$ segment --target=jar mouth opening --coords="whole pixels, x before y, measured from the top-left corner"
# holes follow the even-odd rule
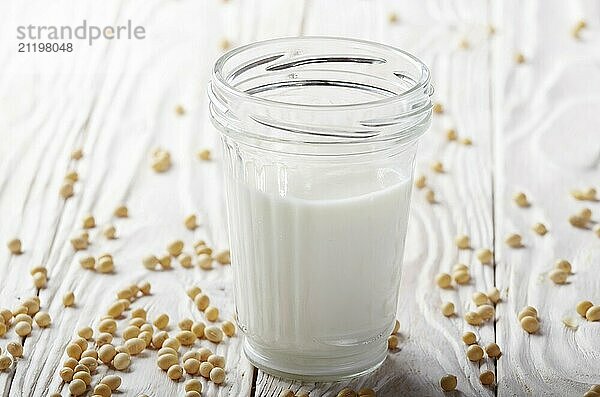
[[[232,49],[217,59],[213,68],[211,85],[213,89],[221,90],[241,99],[263,104],[269,106],[287,108],[299,108],[323,110],[328,109],[352,109],[386,105],[405,100],[405,98],[416,92],[424,92],[430,96],[434,93],[430,81],[430,72],[426,65],[415,56],[403,50],[387,45],[365,40],[323,36],[303,36],[272,39],[249,44]],[[411,86],[401,92],[382,98],[363,102],[339,104],[314,104],[283,101],[279,99],[272,99],[256,96],[257,89],[244,90],[232,83],[235,78],[251,68],[276,62],[284,56],[283,52],[272,54],[265,54],[265,56],[246,65],[239,65],[230,74],[225,73],[226,66],[237,56],[241,54],[256,51],[257,53],[268,52],[269,47],[279,44],[320,42],[335,44],[353,44],[384,52],[390,57],[401,58],[405,61],[411,62],[415,69],[419,69],[420,75],[416,78],[407,76],[399,71],[396,77],[410,81]],[[268,71],[279,71],[305,65],[329,62],[344,62],[369,63],[374,64],[388,62],[382,57],[356,57],[349,54],[345,56],[316,57],[295,62],[286,62],[264,67]]]
[[[371,151],[373,144],[389,145],[410,142],[422,135],[430,123],[432,106],[431,99],[433,92],[428,68],[416,57],[402,50],[382,44],[361,40],[331,37],[289,37],[258,42],[231,50],[216,61],[208,88],[209,108],[213,123],[225,135],[252,146],[271,145],[274,150],[290,150],[279,144],[300,146],[312,145],[331,152],[337,152],[332,146],[353,144],[352,151]]]

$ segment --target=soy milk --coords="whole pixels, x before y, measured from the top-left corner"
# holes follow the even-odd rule
[[[238,322],[247,337],[246,351],[253,362],[269,356],[268,366],[283,372],[303,374],[301,367],[315,365],[312,358],[318,358],[319,365],[338,365],[337,358],[342,359],[355,355],[357,361],[376,354],[385,356],[385,342],[393,326],[410,197],[410,177],[391,169],[347,169],[337,172],[315,170],[309,175],[301,175],[296,170],[268,168],[246,170],[246,181],[229,177],[228,194],[232,261],[236,277],[236,303]]]

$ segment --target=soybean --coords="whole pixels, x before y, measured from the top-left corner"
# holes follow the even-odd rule
[[[455,238],[455,242],[456,246],[460,249],[468,249],[470,246],[470,240],[468,236],[466,235],[460,235]]]
[[[167,372],[167,376],[171,379],[176,381],[180,379],[183,375],[183,369],[180,365],[176,364],[168,368]]]
[[[436,277],[436,284],[441,288],[449,288],[451,287],[452,277],[447,273],[439,273]]]
[[[90,229],[95,227],[96,225],[95,218],[90,213],[83,218],[82,225],[84,229]]]
[[[235,333],[235,325],[230,321],[225,321],[221,324],[221,328],[223,332],[223,333],[229,337],[232,337]]]
[[[216,367],[211,370],[209,374],[210,380],[216,384],[221,384],[224,382],[225,378],[225,372],[222,368]]]
[[[128,368],[131,362],[131,359],[129,353],[121,352],[117,353],[113,359],[113,366],[118,370],[124,370]]]
[[[457,384],[457,380],[456,376],[449,374],[443,376],[440,380],[440,387],[445,391],[454,391],[456,388]]]
[[[508,235],[505,240],[506,244],[512,248],[519,248],[523,246],[522,241],[522,237],[518,234],[514,233]]]
[[[571,263],[567,260],[563,259],[561,259],[556,262],[555,267],[557,269],[559,269],[569,274],[573,273],[572,272],[572,267]]]
[[[16,238],[11,240],[7,243],[7,246],[10,252],[15,255],[20,255],[22,252],[22,244],[20,240]]]
[[[542,223],[536,223],[532,228],[534,232],[541,236],[544,236],[548,231],[546,226]]]
[[[500,347],[495,343],[493,342],[488,344],[485,348],[485,350],[489,357],[498,359],[502,354]]]
[[[191,330],[197,338],[203,338],[205,335],[205,331],[206,325],[202,322],[196,322],[192,325]],[[223,331],[226,335],[225,329],[224,328]]]
[[[539,329],[539,322],[537,318],[530,316],[524,316],[520,321],[522,328],[527,332],[531,334],[537,332]]]
[[[191,391],[195,391],[199,393],[202,391],[202,383],[197,379],[190,379],[185,383],[184,390],[187,392]]]
[[[437,173],[441,173],[445,172],[444,168],[443,163],[439,161],[436,161],[432,163],[431,166],[432,171],[436,172]]]
[[[108,376],[104,376],[100,382],[101,384],[105,384],[110,387],[111,390],[114,391],[118,389],[121,384],[121,378],[117,375],[106,375]]]
[[[470,276],[469,272],[464,270],[459,270],[461,271],[455,271],[452,276],[454,280],[457,284],[467,284],[470,280]]]
[[[186,373],[191,374],[189,375],[194,375],[198,373],[200,365],[200,361],[194,358],[190,358],[186,360],[184,360],[184,362],[183,367]]]
[[[85,393],[87,386],[85,382],[83,380],[79,379],[74,379],[76,380],[71,381],[68,388],[70,393],[74,396],[79,396]]]
[[[486,370],[481,373],[479,379],[480,377],[480,382],[484,385],[488,386],[493,384],[495,380],[495,373],[489,370]]]
[[[207,294],[201,293],[195,297],[194,301],[198,309],[202,311],[206,310],[209,306],[210,302],[210,299]]]
[[[475,312],[470,311],[466,313],[465,312],[464,318],[467,323],[474,326],[478,326],[482,324],[483,322],[481,315]]]
[[[224,264],[229,264],[231,263],[230,250],[226,249],[224,250],[219,251],[214,255],[214,259],[221,264],[226,265]]]
[[[171,256],[176,257],[181,254],[184,246],[184,243],[180,240],[176,240],[171,243],[167,246],[167,250]]]
[[[169,317],[168,315],[163,313],[164,314],[161,314],[155,319],[153,323],[155,327],[161,330],[165,329],[168,326],[169,322]]]
[[[208,357],[207,362],[210,362],[214,367],[225,368],[225,359],[223,356],[215,355],[217,354],[213,354]]]
[[[474,333],[470,331],[467,331],[463,333],[462,338],[463,342],[467,345],[471,345],[476,343],[477,342],[477,338],[475,334]]]
[[[553,269],[549,274],[549,278],[556,284],[565,284],[567,281],[568,275],[569,274],[561,269]]]
[[[493,258],[493,254],[491,250],[489,249],[480,249],[477,253],[477,257],[480,263],[484,264],[488,264],[492,263]]]
[[[516,204],[520,207],[528,207],[531,205],[530,204],[527,197],[525,193],[521,192],[520,192],[516,194],[515,195],[513,198]]]
[[[494,287],[492,287],[486,293],[490,301],[494,303],[494,304],[500,301],[500,292],[498,288]]]
[[[27,322],[23,321],[24,322],[20,322],[15,325],[15,333],[19,336],[24,337],[30,334],[32,330],[31,324]]]
[[[203,161],[209,161],[211,158],[211,151],[208,149],[201,149],[197,154],[198,158]],[[226,48],[230,47],[228,42],[225,44],[226,39],[222,44],[222,48],[224,45],[228,46]]]
[[[204,310],[205,317],[208,321],[215,322],[218,318],[219,314],[219,310],[215,307],[213,306],[209,306]]]
[[[444,302],[441,307],[442,314],[447,317],[453,316],[455,313],[455,305],[451,302]]]
[[[185,218],[184,223],[185,227],[189,230],[194,230],[198,227],[197,222],[197,216],[194,214],[190,214],[192,215],[189,215]]]
[[[119,218],[124,218],[128,217],[128,209],[126,205],[120,205],[113,211],[114,215]]]
[[[577,304],[576,309],[577,313],[581,316],[585,318],[586,316],[587,310],[591,308],[593,305],[593,303],[589,301],[585,300],[586,301],[581,301]]]
[[[6,347],[6,349],[12,356],[16,358],[24,356],[23,355],[23,347],[20,342],[15,342],[14,340],[13,342],[9,342]]]
[[[202,362],[199,369],[199,373],[201,376],[205,378],[209,378],[210,374],[210,373],[214,367],[211,363],[207,362]]]
[[[595,322],[596,321],[600,321],[600,306],[591,306],[586,312],[586,319],[589,321]]]
[[[390,335],[388,338],[388,348],[389,350],[393,350],[397,349],[399,343],[399,339],[397,335]]]
[[[50,315],[46,312],[40,311],[34,316],[34,320],[36,323],[40,328],[44,328],[48,327],[51,323],[51,319]]]
[[[75,297],[73,292],[72,291],[68,291],[63,297],[62,301],[64,307],[71,307],[74,305],[75,301]]]
[[[484,321],[488,321],[495,317],[495,310],[493,306],[486,304],[483,305],[479,306],[476,311],[481,317]]]
[[[106,364],[110,363],[113,359],[116,356],[117,352],[113,345],[109,344],[106,344],[101,346],[98,350],[98,356],[99,360]]]
[[[467,358],[471,361],[475,362],[480,360],[482,359],[484,355],[484,351],[483,350],[479,345],[473,344],[468,347],[467,352]]]
[[[207,339],[212,342],[215,343],[219,343],[222,341],[223,337],[223,333],[219,327],[215,326],[210,326],[205,328],[204,333]]]
[[[474,292],[472,296],[472,299],[476,306],[479,306],[484,305],[488,303],[488,299],[487,295],[481,292],[477,291],[478,292]]]

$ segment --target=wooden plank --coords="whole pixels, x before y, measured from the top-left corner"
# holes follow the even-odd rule
[[[460,338],[463,331],[475,329],[462,321],[462,315],[474,307],[470,297],[475,290],[486,291],[494,282],[493,267],[479,265],[472,250],[458,251],[454,244],[455,235],[464,233],[470,235],[474,249],[493,246],[490,74],[490,44],[487,35],[487,4],[475,1],[441,2],[404,1],[401,6],[391,1],[309,1],[305,18],[306,35],[348,36],[380,41],[411,51],[423,59],[431,68],[436,90],[435,98],[443,103],[447,111],[443,116],[435,118],[430,131],[424,138],[418,155],[417,174],[426,173],[440,203],[432,206],[426,202],[423,191],[414,191],[398,314],[401,324],[401,349],[390,353],[384,365],[373,374],[346,382],[321,384],[293,382],[275,379],[259,370],[257,381],[257,395],[275,397],[282,389],[307,390],[313,396],[334,396],[344,387],[373,387],[380,396],[415,395],[444,395],[438,385],[440,377],[449,372],[458,376],[459,395],[494,395],[494,390],[483,387],[479,380],[479,370],[490,369],[495,372],[495,364],[487,359],[477,366],[466,359],[466,349]],[[435,287],[434,278],[439,271],[448,272],[458,262],[470,264],[473,279],[470,284],[450,291],[441,291]],[[445,141],[445,128],[454,127],[460,136],[470,136],[474,143],[471,147]],[[475,330],[484,344],[496,340],[493,321]],[[442,301],[454,301],[460,317],[444,318],[439,308]],[[429,167],[433,160],[441,160],[449,171],[442,175],[431,174]],[[471,48],[465,51],[458,48],[458,43],[465,36],[469,37]],[[392,12],[397,14],[399,23],[389,24],[387,15]],[[330,18],[343,8],[344,18]]]
[[[77,64],[59,56],[46,56],[44,64],[34,60],[37,54],[16,54],[16,42],[3,64],[2,79],[0,83],[2,107],[8,111],[3,113],[0,136],[2,157],[0,164],[0,234],[2,241],[0,265],[0,306],[13,308],[23,298],[37,294],[27,270],[38,264],[48,264],[49,258],[56,244],[56,234],[60,227],[67,206],[57,193],[63,177],[70,167],[69,150],[79,144],[80,134],[94,98],[88,96],[80,89],[86,86],[84,76],[77,74]],[[23,242],[25,254],[18,256],[8,256],[4,242],[13,237],[19,237]],[[15,375],[15,371],[0,373],[0,394],[4,396],[16,390],[11,388]],[[83,46],[81,56],[88,56],[91,65],[88,70],[93,74],[103,52],[100,47],[95,56]],[[21,4],[13,4],[10,10],[16,22],[27,8]],[[41,22],[44,13],[29,13],[32,23]],[[12,330],[4,336],[2,342],[19,339]],[[47,332],[35,328],[31,337],[36,338]],[[75,13],[80,12],[82,8],[80,3],[71,9]],[[28,365],[27,355],[17,366]],[[46,310],[49,303],[42,298],[42,304]],[[103,10],[96,10],[98,16],[104,16]]]
[[[551,0],[543,4],[533,1],[495,2],[494,17],[499,29],[498,43],[494,48],[496,101],[495,145],[496,149],[496,222],[497,282],[509,292],[506,302],[499,307],[498,339],[505,353],[499,363],[499,379],[498,394],[502,396],[583,395],[590,385],[600,383],[600,365],[598,345],[598,324],[586,322],[575,313],[575,305],[580,300],[600,301],[597,265],[600,258],[600,240],[589,230],[574,229],[568,222],[568,217],[585,207],[592,209],[595,220],[600,207],[597,202],[577,202],[569,194],[571,189],[598,186],[600,143],[598,136],[600,77],[597,66],[600,49],[600,39],[592,28],[583,30],[580,41],[571,37],[570,31],[579,20],[598,14],[598,4],[591,2],[568,3]],[[519,326],[517,314],[527,304],[537,308],[541,322],[541,329],[536,335],[527,335]],[[567,285],[554,285],[547,277],[559,257],[571,261],[574,272]],[[503,243],[503,236],[513,232],[522,233],[525,249],[510,249]],[[512,196],[521,190],[530,197],[531,207],[523,209],[513,205]],[[549,233],[543,237],[534,234],[530,228],[536,221],[547,224]],[[572,331],[561,322],[562,318],[572,318],[579,327]],[[513,61],[515,52],[523,52],[526,62],[520,66]]]

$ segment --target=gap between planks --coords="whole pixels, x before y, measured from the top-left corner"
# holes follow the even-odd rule
[[[494,42],[489,44],[487,51],[487,60],[489,69],[488,78],[489,123],[488,127],[491,135],[490,144],[490,155],[492,167],[490,167],[491,189],[491,205],[492,209],[491,213],[492,229],[492,249],[493,283],[494,287],[498,288],[496,274],[497,270],[496,255],[496,194],[495,174],[494,167],[496,156],[496,148],[494,136],[496,136],[495,119],[494,95],[495,91],[494,70],[495,72]],[[487,16],[488,27],[494,27],[492,0],[487,0]],[[493,388],[493,394],[497,397],[499,393],[498,374],[499,374],[497,361],[494,367],[495,384]],[[497,315],[494,315],[493,331],[494,339],[494,343],[498,343],[497,319]]]

